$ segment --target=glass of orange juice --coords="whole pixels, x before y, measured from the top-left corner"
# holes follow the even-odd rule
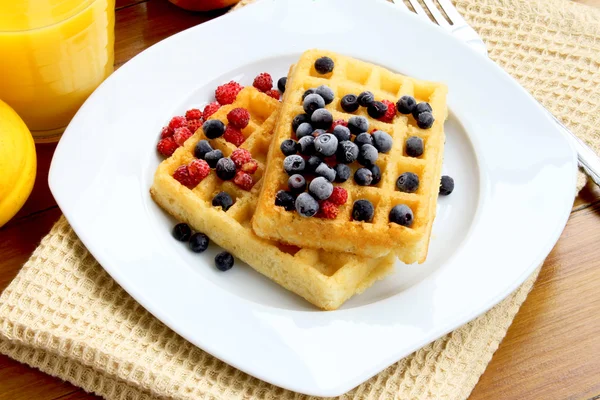
[[[36,142],[53,142],[58,140],[71,119],[85,100],[98,85],[112,73],[114,61],[114,40],[115,0],[0,0],[0,99],[9,104],[25,122],[32,133]]]

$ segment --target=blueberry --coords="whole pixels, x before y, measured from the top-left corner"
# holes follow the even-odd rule
[[[294,118],[292,122],[292,128],[295,133],[297,129],[302,123],[306,122],[310,122],[310,116],[307,114],[299,114],[294,117]]]
[[[350,112],[348,113],[354,112],[359,108],[358,99],[356,95],[352,94],[348,94],[348,95],[343,96],[340,102],[341,108],[346,112]]]
[[[338,162],[342,163],[347,164],[351,163],[357,159],[359,153],[359,149],[357,145],[350,141],[339,141],[336,154]]]
[[[352,215],[353,220],[358,221],[371,222],[374,216],[374,207],[372,203],[368,200],[361,199],[354,202],[353,206]]]
[[[337,125],[333,130],[333,134],[338,140],[338,142],[346,141],[350,140],[351,136],[350,129],[342,125]]]
[[[232,158],[222,158],[218,160],[216,167],[216,175],[221,179],[225,181],[230,180],[234,178],[236,173],[236,164],[230,159]]]
[[[334,68],[334,61],[330,58],[325,56],[316,60],[314,64],[315,69],[318,73],[322,74],[326,74],[332,72]]]
[[[354,143],[360,148],[364,145],[372,145],[374,144],[372,135],[368,133],[364,132],[359,134],[355,137]]]
[[[222,191],[215,195],[212,200],[212,205],[215,207],[220,207],[224,210],[222,211],[226,211],[233,205],[233,201],[231,197],[227,192]]]
[[[298,144],[295,140],[291,139],[286,139],[281,143],[280,148],[282,152],[285,156],[296,154],[298,149]]]
[[[299,126],[298,127],[296,131],[296,137],[299,139],[303,137],[312,135],[313,131],[314,131],[313,127],[310,123],[306,122],[304,123],[303,123]]]
[[[371,171],[365,167],[357,169],[354,175],[354,179],[357,184],[361,186],[368,186],[372,183],[373,179],[373,175]]]
[[[393,143],[392,137],[387,133],[378,129],[377,131],[373,132],[372,136],[373,140],[373,144],[377,150],[381,153],[386,153],[390,151],[392,147]]]
[[[289,190],[292,194],[298,194],[304,192],[306,189],[306,181],[304,177],[302,175],[298,174],[293,174],[295,175],[290,176],[288,180],[288,184]]]
[[[211,168],[215,168],[217,166],[217,162],[222,158],[223,158],[223,154],[220,150],[216,149],[214,150],[209,152],[205,154],[205,160]]]
[[[315,174],[318,176],[324,177],[326,179],[330,182],[334,181],[336,177],[336,171],[325,163],[323,161],[315,170]]]
[[[288,175],[292,175],[298,173],[302,173],[305,167],[305,161],[301,156],[297,155],[289,155],[284,160],[284,169]]]
[[[365,91],[359,94],[357,99],[360,106],[364,107],[368,107],[375,99],[373,93],[369,91]]]
[[[318,94],[324,99],[325,103],[326,104],[330,104],[334,99],[335,94],[334,93],[332,89],[325,85],[322,85],[316,88],[316,94]]]
[[[374,101],[368,105],[367,110],[369,116],[375,119],[378,119],[382,117],[386,114],[388,107],[383,103],[379,101]]]
[[[289,192],[281,190],[277,192],[275,199],[275,205],[281,207],[282,207],[287,211],[291,211],[295,209],[295,199],[293,195]]]
[[[315,110],[320,109],[325,107],[325,102],[323,98],[319,95],[315,93],[316,94],[311,94],[307,95],[303,102],[303,106],[304,110],[307,114],[312,114]]]
[[[317,136],[314,141],[314,145],[316,152],[324,157],[332,156],[336,153],[338,142],[337,138],[332,134],[327,133]]]
[[[364,166],[369,166],[374,165],[378,158],[378,153],[376,148],[372,145],[368,144],[364,144],[364,145],[360,147],[358,157],[357,159],[360,164]]]
[[[320,129],[315,129],[312,134],[312,136],[316,138],[317,137],[323,134],[327,133],[327,131],[319,128]]]
[[[413,193],[417,191],[419,186],[419,177],[414,173],[410,172],[406,172],[401,174],[397,180],[396,185],[398,189],[402,192]]]
[[[302,100],[304,100],[309,94],[313,94],[316,93],[316,89],[314,88],[309,88],[303,93]]]
[[[232,255],[228,252],[225,251],[220,253],[215,256],[215,266],[221,271],[226,271],[232,268],[234,264],[234,259]]]
[[[319,165],[323,163],[323,160],[317,156],[310,156],[306,161],[305,172],[310,173],[314,173],[316,169]]]
[[[319,205],[317,201],[308,193],[304,192],[297,197],[295,201],[295,208],[300,215],[304,217],[311,217],[315,215],[319,209]]]
[[[315,147],[314,149],[314,144],[315,138],[312,136],[304,136],[306,137],[302,137],[299,141],[299,150],[300,154],[305,155],[311,155],[314,153]]]
[[[209,243],[209,239],[208,236],[203,233],[198,232],[192,235],[189,241],[189,247],[192,251],[196,253],[200,253],[204,252],[207,248]]]
[[[333,117],[330,111],[326,109],[322,108],[322,109],[315,110],[311,116],[311,123],[315,128],[326,129],[330,128],[333,121]]]
[[[349,166],[345,164],[337,164],[334,169],[335,169],[336,175],[335,182],[341,183],[347,181],[349,178],[351,174],[351,170]]]
[[[219,120],[214,119],[204,122],[202,126],[205,136],[210,139],[214,139],[220,137],[224,134],[225,130],[225,124]]]
[[[401,204],[402,205],[397,205],[392,208],[389,214],[389,221],[403,226],[409,227],[412,225],[414,217],[411,209],[407,205]]]
[[[422,155],[424,150],[424,144],[421,138],[416,136],[412,136],[406,140],[405,149],[407,155],[411,157],[418,157]]]
[[[446,196],[452,193],[454,189],[454,181],[452,177],[445,175],[441,177],[441,182],[439,192],[440,195]]]
[[[176,225],[175,226],[172,233],[175,239],[183,242],[188,241],[191,235],[191,230],[190,226],[186,223],[180,223]]]
[[[413,111],[417,103],[413,96],[405,95],[400,98],[396,103],[397,111],[401,113],[402,114],[411,114]]]
[[[323,177],[320,176],[313,179],[309,185],[309,191],[316,199],[321,200],[325,200],[331,196],[333,190],[333,186],[330,181]]]
[[[278,80],[277,85],[278,88],[281,93],[284,93],[286,88],[287,78],[288,77],[283,77]]]
[[[415,119],[417,119],[418,115],[423,112],[432,112],[432,108],[429,103],[425,102],[422,102],[417,104],[413,110],[412,114]]]
[[[351,133],[357,135],[363,132],[367,132],[369,128],[369,124],[368,121],[365,117],[361,116],[352,116],[348,121],[348,128],[350,129]]]
[[[372,180],[371,185],[375,185],[379,183],[381,179],[381,170],[379,166],[375,164],[369,167],[366,167],[371,171],[373,179]]]
[[[204,159],[206,154],[211,151],[213,150],[208,141],[206,140],[200,140],[196,145],[194,150],[194,154],[196,158],[200,159]]]
[[[416,119],[418,127],[422,129],[427,129],[431,128],[435,120],[431,112],[421,112]]]

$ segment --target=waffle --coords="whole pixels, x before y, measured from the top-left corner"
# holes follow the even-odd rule
[[[191,191],[171,177],[176,168],[194,159],[194,147],[199,140],[206,139],[202,129],[198,129],[172,156],[161,163],[156,171],[150,192],[156,203],[178,220],[186,222],[196,230],[206,233],[214,243],[227,250],[259,272],[320,308],[328,310],[336,309],[352,296],[361,292],[393,270],[394,257],[367,259],[352,255],[295,247],[260,238],[254,234],[251,228],[251,219],[257,203],[267,152],[272,138],[280,103],[251,87],[242,90],[233,104],[221,107],[210,119],[218,119],[227,124],[226,114],[232,109],[238,107],[246,108],[251,115],[251,122],[242,132],[247,139],[240,147],[249,150],[260,166],[254,176],[257,183],[250,191],[243,190],[231,182],[218,179],[214,171]],[[227,191],[236,202],[227,212],[211,205],[212,198],[220,191]],[[221,150],[228,157],[237,147],[221,138],[209,140],[213,148]]]
[[[327,51],[309,50],[304,53],[289,72],[282,108],[269,154],[263,186],[256,212],[253,219],[253,228],[259,236],[307,248],[318,248],[330,251],[347,252],[363,256],[378,257],[393,252],[405,263],[423,262],[426,258],[429,245],[429,238],[436,211],[445,137],[442,125],[447,116],[446,98],[447,88],[444,84],[419,80],[397,74],[378,66]],[[393,139],[393,149],[387,154],[380,153],[377,163],[382,172],[382,179],[377,185],[366,187],[357,185],[351,177],[359,166],[357,162],[351,163],[352,175],[345,183],[333,185],[344,187],[348,192],[348,202],[342,206],[336,219],[308,218],[274,205],[275,194],[282,189],[287,190],[288,176],[283,168],[284,156],[279,148],[282,141],[296,136],[292,131],[291,122],[296,115],[304,113],[302,105],[302,96],[306,89],[327,85],[335,92],[335,100],[325,107],[333,114],[334,120],[340,119],[347,120],[354,115],[364,115],[369,121],[369,131],[375,128],[389,133]],[[343,111],[339,100],[348,93],[357,95],[366,90],[373,92],[376,100],[388,100],[394,103],[403,95],[413,95],[418,102],[427,101],[432,105],[435,122],[429,130],[419,129],[413,117],[398,114],[390,124],[370,118],[364,107],[351,114]],[[389,222],[389,212],[396,204],[406,204],[414,211],[414,224],[409,228]],[[352,221],[352,204],[359,199],[367,199],[376,207],[372,223]],[[396,180],[402,172],[413,172],[419,176],[420,184],[417,192],[411,194],[397,191]],[[404,151],[404,143],[406,138],[415,135],[424,139],[424,154],[418,158],[407,157]],[[334,60],[335,66],[332,72],[322,76],[315,71],[314,61],[323,56],[327,56]]]

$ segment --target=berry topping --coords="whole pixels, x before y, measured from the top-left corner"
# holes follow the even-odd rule
[[[343,110],[350,113],[355,112],[359,107],[358,98],[356,95],[352,94],[348,94],[344,96],[343,96],[340,102],[340,104]]]
[[[288,175],[292,175],[297,173],[300,174],[304,171],[305,167],[305,161],[301,156],[297,155],[289,155],[284,160],[284,169]]]
[[[229,194],[227,192],[221,191],[214,196],[212,200],[212,205],[215,207],[220,207],[224,210],[222,211],[227,211],[233,204],[233,200]]]
[[[359,134],[355,137],[354,143],[358,146],[361,147],[366,144],[373,145],[373,138],[371,134],[364,132]]]
[[[305,191],[307,186],[305,178],[301,175],[299,174],[295,174],[291,176],[290,176],[288,180],[288,184],[289,190],[292,194],[296,194],[296,195]]]
[[[357,145],[351,141],[347,140],[348,141],[342,141],[338,143],[337,153],[336,151],[337,160],[341,163],[347,164],[351,163],[357,159],[359,153],[359,149]]]
[[[308,193],[304,192],[297,197],[295,201],[295,207],[298,213],[299,214],[304,217],[312,217],[317,213],[319,209],[319,205],[317,201]]]
[[[373,177],[372,173],[369,169],[365,168],[360,168],[358,169],[357,169],[354,175],[354,179],[357,184],[361,186],[368,186],[372,183],[373,179]]]
[[[209,237],[203,233],[198,232],[192,235],[190,239],[188,244],[190,249],[191,250],[196,253],[200,253],[204,252],[207,248],[209,243]]]
[[[296,154],[298,150],[298,144],[295,140],[291,139],[286,139],[288,140],[285,140],[281,143],[280,148],[281,152],[286,156]]]
[[[336,175],[335,182],[342,183],[348,180],[351,174],[351,170],[349,166],[345,164],[337,164],[334,168]]]
[[[310,116],[307,114],[299,114],[294,117],[294,118],[292,122],[292,128],[294,132],[296,132],[298,127],[303,123],[306,122],[310,123]]]
[[[306,136],[304,137],[303,137],[298,141],[299,145],[299,153],[303,155],[311,155],[314,153],[315,147],[314,149],[314,144],[315,138],[312,136]]]
[[[338,142],[346,141],[350,141],[351,135],[350,130],[346,126],[340,125],[338,125],[333,128],[333,135],[337,138]]]
[[[276,100],[280,100],[281,96],[281,95],[279,91],[275,89],[273,89],[266,91],[265,94],[272,98]]]
[[[242,165],[241,170],[245,172],[250,174],[254,174],[258,168],[258,164],[256,160],[250,160],[250,161]]]
[[[386,132],[379,130],[377,130],[372,134],[373,144],[378,151],[382,153],[386,153],[390,151],[392,147],[393,143],[392,137]]]
[[[315,110],[311,116],[311,123],[313,127],[321,129],[329,129],[333,121],[333,117],[329,110],[322,108],[324,109]]]
[[[425,102],[417,103],[413,110],[412,114],[415,119],[417,119],[418,115],[424,112],[432,112],[432,108],[429,103]]]
[[[338,142],[337,138],[332,134],[326,133],[320,135],[314,139],[314,145],[316,152],[324,157],[331,156],[335,154],[338,146]]]
[[[192,120],[188,120],[187,123],[187,128],[193,133],[194,133],[200,128],[201,128],[204,121],[203,119],[194,119]]]
[[[397,180],[396,185],[398,189],[402,192],[413,193],[417,191],[419,186],[419,177],[414,173],[410,172],[406,172],[401,174]]]
[[[202,118],[203,116],[202,112],[199,109],[193,108],[185,112],[187,113],[185,115],[185,116],[187,120],[196,120]]]
[[[225,127],[224,123],[219,120],[209,120],[204,122],[202,126],[205,136],[210,139],[214,139],[222,136],[225,132]]]
[[[334,187],[333,191],[331,195],[328,200],[330,201],[337,206],[340,206],[346,203],[348,198],[348,195],[347,190],[341,187]],[[343,165],[346,167],[348,166]]]
[[[234,162],[229,158],[222,158],[218,160],[216,167],[216,173],[219,178],[223,180],[230,180],[234,178],[236,174],[236,166]]]
[[[367,168],[371,171],[373,179],[371,183],[371,185],[375,185],[379,183],[381,179],[381,170],[379,166],[374,164],[368,167]]]
[[[178,128],[187,126],[187,120],[185,117],[181,116],[174,116],[170,121],[168,125],[169,130],[173,132]]]
[[[244,135],[242,133],[239,129],[237,129],[230,125],[228,125],[225,130],[223,137],[226,141],[233,144],[234,146],[238,147],[242,144],[244,143],[245,139]]]
[[[291,211],[295,209],[295,199],[293,195],[289,192],[281,190],[277,192],[275,199],[275,205],[281,207],[282,207],[287,211]]]
[[[304,101],[306,97],[310,94],[314,94],[316,93],[316,89],[314,88],[309,88],[303,93],[302,100]]]
[[[396,106],[398,111],[402,114],[411,114],[413,111],[416,105],[417,104],[415,99],[411,96],[407,95],[403,96],[397,101]]]
[[[360,106],[364,107],[368,107],[371,103],[375,101],[375,99],[373,93],[369,91],[364,91],[358,95],[357,100]]]
[[[319,203],[319,210],[316,216],[320,218],[329,219],[335,219],[337,216],[339,211],[337,206],[334,204],[329,200],[325,200]]]
[[[315,170],[315,174],[319,176],[323,177],[329,181],[329,182],[333,182],[335,180],[336,176],[336,172],[333,168],[329,167],[326,163],[323,162],[317,166]]]
[[[357,159],[360,164],[365,166],[369,166],[374,165],[378,157],[378,153],[376,148],[372,145],[368,144],[364,144],[364,145],[360,147],[359,154]]]
[[[208,141],[206,140],[200,140],[196,145],[194,150],[194,154],[196,158],[201,159],[205,159],[205,155],[213,150]]]
[[[296,130],[296,138],[301,139],[302,137],[309,136],[313,134],[314,129],[310,123],[306,122],[300,124]]]
[[[223,154],[221,150],[217,149],[216,149],[206,153],[204,158],[210,167],[211,168],[215,168],[219,159],[223,158]]]
[[[166,126],[161,129],[160,139],[161,137],[161,139],[172,136],[174,132],[167,126]]]
[[[315,178],[310,182],[309,187],[309,191],[316,199],[321,200],[325,200],[330,197],[333,191],[333,186],[331,182],[325,178],[321,176]],[[320,166],[325,165],[324,163]]]
[[[422,155],[424,150],[424,144],[422,138],[416,136],[412,136],[406,140],[405,149],[406,154],[411,157],[418,157]]]
[[[394,103],[387,100],[382,100],[382,103],[387,106],[387,110],[383,117],[379,118],[382,122],[391,123],[393,120],[396,114],[397,110],[396,111],[396,106]]]
[[[193,188],[195,186],[193,181],[191,177],[187,166],[186,165],[182,165],[175,170],[173,174],[173,178],[179,182],[181,184],[189,188]]]
[[[227,114],[227,119],[230,125],[237,129],[243,129],[247,127],[250,120],[250,114],[246,109],[242,108],[236,108],[232,110]]]
[[[441,177],[441,182],[439,192],[440,195],[446,196],[452,193],[454,189],[454,179],[449,176],[445,175]]]
[[[158,142],[157,147],[157,151],[162,155],[166,157],[170,157],[175,151],[179,146],[177,144],[172,137],[165,137]]]
[[[418,115],[416,119],[418,127],[422,129],[427,129],[431,128],[435,120],[431,112],[423,112]]]
[[[334,99],[335,95],[332,89],[325,85],[322,85],[316,88],[316,94],[318,94],[324,99],[325,103],[326,104],[330,104]]]
[[[180,127],[182,128],[177,128],[174,133],[173,138],[175,142],[178,146],[183,146],[184,142],[192,136],[194,134],[186,127]]]
[[[334,62],[331,58],[324,56],[325,57],[318,58],[315,62],[314,66],[316,71],[320,74],[326,74],[332,72],[334,68]]]
[[[323,134],[327,133],[327,131],[323,129],[315,129],[312,134],[312,136],[316,138],[317,137]]]
[[[330,129],[331,129],[332,132],[336,127],[342,125],[340,126],[348,127],[348,125],[347,121],[340,119],[339,120],[335,120],[332,124]]]
[[[350,129],[351,133],[357,135],[363,132],[367,132],[369,128],[369,124],[367,119],[365,117],[359,116],[352,116],[348,121],[348,128]]]
[[[353,220],[358,221],[371,222],[374,216],[374,208],[371,202],[367,200],[362,199],[354,202],[353,206],[352,215]]]
[[[252,85],[260,91],[265,92],[272,89],[273,85],[273,81],[271,75],[267,73],[262,73],[258,75],[257,75],[254,80]]]
[[[389,215],[389,221],[403,226],[410,227],[412,224],[414,219],[412,210],[406,205],[402,204],[403,205],[397,205],[392,208]]]
[[[310,94],[304,99],[303,104],[304,111],[308,114],[312,114],[315,110],[320,109],[325,107],[325,102],[323,98],[319,95],[315,93],[316,94]]]
[[[232,268],[234,264],[234,257],[228,252],[225,251],[220,253],[215,256],[215,265],[219,270],[224,272]]]
[[[172,232],[173,236],[176,240],[184,242],[189,240],[191,236],[192,231],[190,227],[187,223],[178,223],[180,224],[175,225]]]
[[[367,110],[369,116],[375,119],[379,119],[383,117],[387,112],[387,106],[383,103],[379,101],[373,101],[368,105]]]
[[[286,86],[287,82],[287,77],[283,77],[279,79],[277,83],[278,90],[282,93],[286,92],[285,91]]]
[[[232,152],[231,156],[230,156],[233,161],[238,168],[241,168],[244,164],[249,162],[252,160],[252,156],[250,152],[246,149],[244,149],[238,148]]]
[[[220,86],[215,90],[215,97],[219,104],[224,105],[228,104],[232,104],[235,100],[238,93],[244,88],[240,84],[234,81],[230,81],[230,82]]]
[[[189,164],[188,169],[190,177],[194,180],[194,187],[210,174],[210,168],[207,162],[204,160],[195,159]]]
[[[212,102],[205,106],[204,110],[203,111],[203,116],[205,120],[207,119],[215,113],[221,106],[218,102]]]
[[[314,173],[319,166],[323,163],[323,160],[317,156],[310,156],[306,162],[305,172],[308,173]]]
[[[254,184],[254,183],[253,179],[251,175],[243,171],[237,171],[237,172],[234,178],[234,183],[244,190],[249,191],[251,190]]]

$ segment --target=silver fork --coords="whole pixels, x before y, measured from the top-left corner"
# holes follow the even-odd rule
[[[421,0],[422,4],[417,0],[407,0],[413,9],[410,10],[403,0],[389,0],[393,3],[408,11],[413,11],[418,15],[429,21],[437,24],[450,32],[459,39],[465,42],[475,50],[487,56],[488,55],[486,47],[483,41],[473,28],[468,25],[467,23],[449,0]],[[600,186],[600,159],[591,148],[587,145],[572,132],[559,120],[539,102],[538,103],[556,123],[560,129],[570,140],[577,153],[579,165],[596,184]],[[440,8],[435,5],[436,1]],[[423,7],[427,8],[427,12]]]

